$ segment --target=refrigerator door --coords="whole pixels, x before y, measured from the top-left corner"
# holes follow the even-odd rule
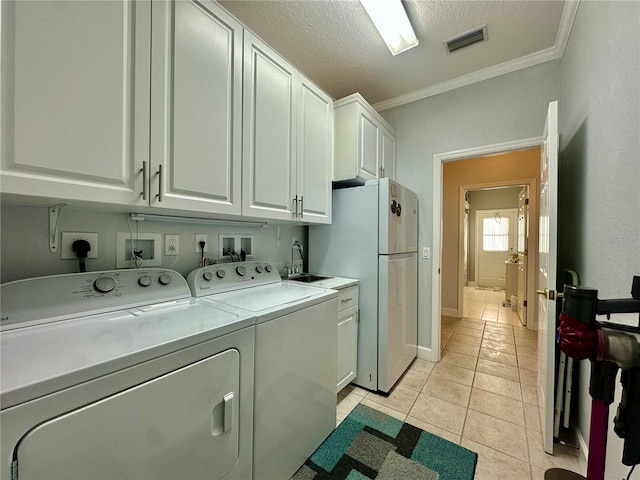
[[[387,256],[383,255],[379,256],[379,309],[378,336],[378,390],[388,393],[417,355],[417,253]]]
[[[417,252],[417,211],[418,205],[417,196],[414,192],[387,178],[379,179],[379,215],[380,219],[379,242],[379,254],[391,254],[411,252]]]

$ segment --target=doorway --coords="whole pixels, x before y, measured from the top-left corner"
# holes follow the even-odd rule
[[[434,156],[434,195],[433,216],[435,225],[441,225],[442,229],[434,231],[433,249],[434,259],[439,263],[433,266],[432,289],[432,331],[431,354],[433,361],[440,360],[441,337],[441,314],[457,318],[463,318],[465,244],[464,240],[465,194],[467,190],[526,185],[532,193],[538,191],[539,162],[541,138],[534,138],[525,140],[447,153]],[[534,263],[538,258],[527,257],[528,277],[535,273]],[[533,298],[535,281],[529,281],[525,298]],[[533,242],[537,240],[537,225],[531,225],[529,237]],[[537,204],[532,200],[530,211],[532,219],[537,217]],[[535,329],[535,322],[528,320],[529,328]],[[537,250],[530,245],[531,252]]]
[[[463,274],[462,283],[459,288],[463,292],[462,301],[462,318],[483,318],[496,321],[496,314],[500,313],[501,320],[509,324],[511,320],[518,320],[513,324],[526,325],[526,293],[527,269],[526,246],[528,242],[528,185],[513,185],[478,189],[466,186],[464,193],[465,199],[464,206],[463,247],[462,252]],[[502,306],[499,312],[485,312],[488,304]]]

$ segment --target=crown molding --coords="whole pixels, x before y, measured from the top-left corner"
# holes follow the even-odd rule
[[[562,16],[554,46],[519,58],[496,65],[428,87],[374,104],[373,107],[378,111],[382,111],[424,99],[439,94],[495,77],[510,73],[539,64],[561,58],[565,51],[578,8],[580,0],[566,0]]]

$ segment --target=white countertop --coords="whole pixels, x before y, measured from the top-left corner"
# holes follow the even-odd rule
[[[359,280],[355,279],[348,278],[342,277],[332,277],[327,279],[313,282],[304,285],[322,288],[332,289],[339,290],[348,287],[353,286],[358,284]],[[295,283],[300,283],[298,282],[292,282]]]

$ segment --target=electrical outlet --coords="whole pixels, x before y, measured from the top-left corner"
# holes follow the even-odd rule
[[[179,255],[179,235],[165,234],[165,256],[174,256]]]
[[[62,232],[61,245],[61,259],[76,259],[77,256],[72,247],[73,242],[77,240],[85,240],[89,242],[90,246],[90,250],[87,255],[87,258],[97,258],[98,250],[98,233],[66,232]]]
[[[204,240],[205,244],[204,251],[206,253],[208,250],[208,235],[206,234],[196,234],[195,237],[195,252],[197,253],[201,253],[202,251],[202,247],[201,249],[199,242]]]

